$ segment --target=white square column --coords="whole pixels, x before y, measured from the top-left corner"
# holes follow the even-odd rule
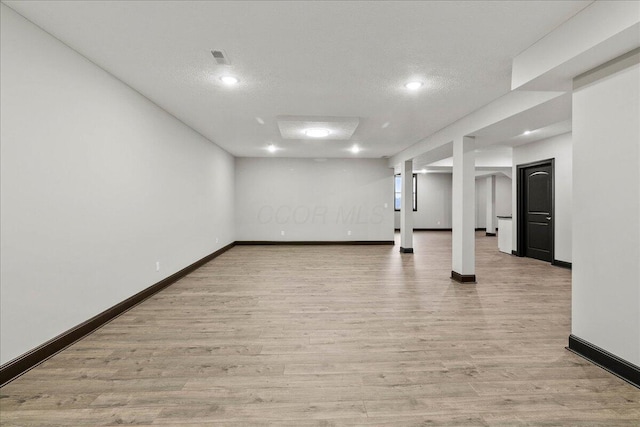
[[[496,236],[496,222],[497,222],[495,213],[496,193],[496,177],[497,176],[493,175],[486,178],[486,236]]]
[[[408,160],[403,162],[401,169],[401,210],[400,214],[401,218],[400,232],[401,242],[400,252],[405,253],[413,253],[413,160]]]
[[[459,137],[453,140],[453,168],[452,203],[452,269],[451,278],[462,283],[476,283],[475,270],[475,154],[474,149],[476,144],[473,137]]]

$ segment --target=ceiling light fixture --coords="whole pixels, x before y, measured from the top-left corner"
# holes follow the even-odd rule
[[[533,132],[529,130],[525,130],[523,133],[523,135],[528,135],[532,133]]]
[[[316,138],[321,138],[329,136],[331,132],[327,129],[319,128],[312,128],[310,129],[306,129],[304,132],[305,135],[309,137]]]
[[[361,151],[359,147],[358,146],[354,144],[351,148],[350,151],[354,154],[356,154],[360,152]]]
[[[264,120],[260,117],[256,117],[256,120],[260,125],[264,125],[265,124]]]
[[[267,150],[271,153],[273,153],[277,151],[277,147],[273,144],[269,144],[267,147]]]
[[[417,81],[413,81],[406,84],[405,85],[406,88],[412,90],[416,90],[423,86],[423,82]]]
[[[233,76],[223,76],[219,78],[222,82],[228,85],[233,85],[239,83],[239,79]]]

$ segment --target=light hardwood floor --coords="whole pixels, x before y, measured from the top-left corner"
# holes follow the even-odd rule
[[[164,425],[403,426],[408,425],[502,426],[531,425],[594,426],[640,426],[640,390],[565,350],[570,329],[570,271],[531,259],[519,258],[497,252],[497,238],[477,235],[477,285],[459,284],[450,281],[450,232],[416,232],[414,254],[399,254],[399,246],[237,246],[0,390],[0,418],[2,425],[102,425],[117,424]]]

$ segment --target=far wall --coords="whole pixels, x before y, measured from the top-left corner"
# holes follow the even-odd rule
[[[418,180],[417,187],[418,191],[417,198],[417,211],[413,212],[413,220],[414,228],[448,229],[452,228],[452,173],[428,173],[426,174],[417,174]],[[512,214],[511,203],[511,179],[502,175],[498,175],[496,181],[496,216],[507,216]],[[486,177],[476,179],[476,228],[485,228],[486,224]],[[400,212],[395,212],[395,219],[394,224],[396,229],[400,228]]]
[[[495,205],[495,216],[508,216],[512,215],[512,199],[511,201],[512,180],[504,175],[496,175],[496,186],[495,190],[496,194]],[[476,228],[486,228],[486,177],[476,178]]]
[[[384,159],[329,159],[320,162],[313,159],[287,158],[235,158],[236,210],[236,240],[265,241],[393,241],[393,170],[388,167]]]

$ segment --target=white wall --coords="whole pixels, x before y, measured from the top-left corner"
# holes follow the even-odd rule
[[[614,64],[601,70],[597,80],[574,90],[573,100],[574,170],[573,176],[574,188],[573,206],[574,226],[573,246],[572,333],[636,365],[640,365],[640,104],[640,54],[635,54],[635,64],[621,69]]]
[[[424,228],[435,229],[441,228],[448,229],[452,228],[452,173],[428,173],[426,174],[417,174],[418,180],[418,209],[413,214],[413,224],[416,229]],[[496,181],[496,215],[511,215],[511,179],[505,176],[499,175]],[[485,220],[486,216],[485,178],[477,178],[476,183],[476,228],[485,228],[486,224]],[[400,212],[395,212],[394,228],[400,228]]]
[[[512,195],[513,217],[513,249],[517,248],[517,199],[516,188],[517,176],[516,167],[520,165],[553,158],[555,159],[554,181],[555,187],[555,205],[554,232],[555,236],[554,259],[572,263],[572,133],[567,133],[513,148],[513,184]]]
[[[452,174],[448,173],[427,173],[427,174],[417,174],[417,211],[413,212],[413,228],[452,228]],[[397,212],[398,218],[401,212]]]
[[[1,363],[6,362],[106,309],[235,240],[233,212],[234,161],[232,157],[124,84],[2,5],[1,36],[1,290]],[[160,261],[160,271],[156,273],[156,261]]]
[[[429,173],[425,174],[417,173],[417,211],[412,212],[413,218],[413,228],[421,228],[448,229],[452,228],[452,173]],[[400,212],[396,211],[394,215],[394,228],[400,229]]]
[[[393,240],[393,169],[388,168],[385,159],[331,159],[321,162],[310,159],[278,158],[237,158],[235,167],[236,197],[236,240],[265,241],[342,241]]]
[[[495,216],[507,216],[512,215],[512,180],[504,175],[496,175],[496,185]],[[486,177],[481,177],[476,179],[476,228],[486,228]],[[497,226],[497,219],[495,223]]]

